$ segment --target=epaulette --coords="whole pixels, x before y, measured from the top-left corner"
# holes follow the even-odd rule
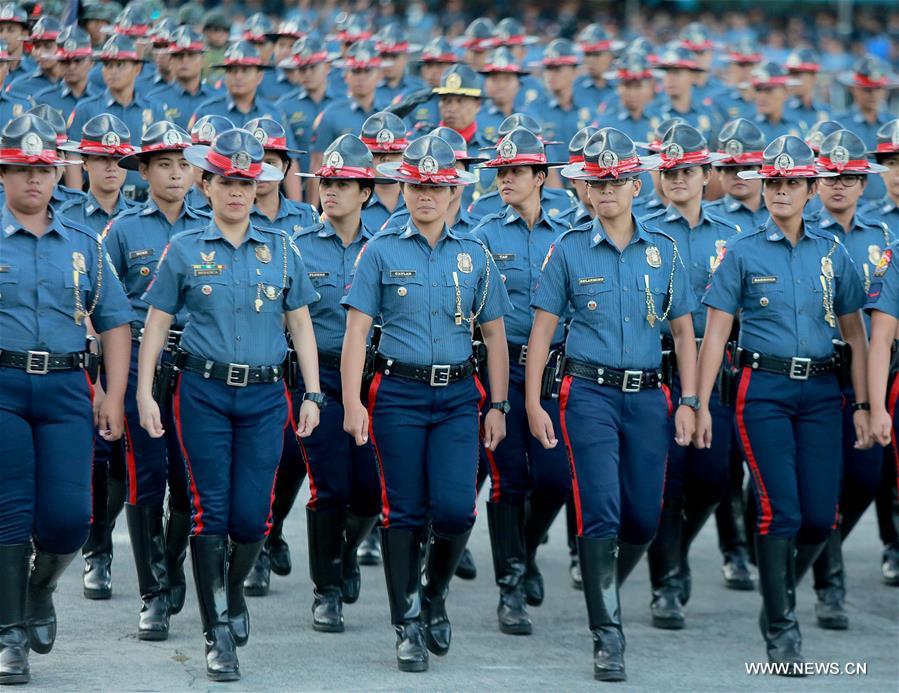
[[[305,236],[313,233],[317,233],[324,228],[324,223],[320,222],[301,228],[296,234],[295,237]]]
[[[705,215],[710,219],[726,227],[732,228],[735,232],[740,233],[742,232],[742,227],[722,217],[712,214]]]
[[[638,219],[642,224],[652,219],[662,216],[666,212],[666,208],[662,207],[658,209],[647,214],[643,216]]]

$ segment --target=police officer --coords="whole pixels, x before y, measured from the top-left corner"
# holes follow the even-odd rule
[[[9,80],[9,72],[14,60],[8,49],[8,44],[4,41],[0,40],[0,122],[7,123],[14,118],[23,115],[29,106],[27,101],[9,94],[7,88],[2,88]]]
[[[506,321],[511,383],[509,394],[511,408],[507,415],[507,436],[495,451],[487,451],[491,482],[491,492],[487,510],[496,581],[501,591],[497,613],[500,630],[508,634],[530,634],[532,626],[526,605],[541,606],[544,596],[543,579],[535,560],[537,549],[566,499],[571,484],[563,449],[545,450],[529,434],[525,409],[524,368],[527,358],[526,340],[531,328],[532,313],[521,310],[512,312]],[[541,204],[541,188],[545,183],[548,166],[556,164],[547,160],[543,144],[532,131],[519,127],[507,134],[497,146],[496,157],[481,166],[497,169],[497,187],[506,206],[501,212],[485,215],[471,233],[491,251],[513,305],[530,305],[542,262],[551,244],[568,226],[547,213]],[[553,336],[553,344],[564,342],[564,324],[560,324]],[[558,425],[558,408],[552,407],[552,416]]]
[[[521,79],[530,73],[516,62],[509,48],[497,48],[490,56],[479,73],[484,77],[484,91],[488,98],[479,113],[479,126],[485,137],[492,143],[498,142],[499,138],[498,129],[501,123],[519,109],[515,107],[521,87]],[[520,109],[527,112],[527,105]]]
[[[733,411],[714,398],[711,404],[715,430],[714,447],[706,450],[669,444],[662,513],[658,531],[647,553],[652,593],[650,611],[654,628],[681,629],[685,623],[683,607],[690,597],[690,578],[687,561],[690,545],[728,489],[728,471]],[[740,231],[740,227],[708,212],[703,205],[703,194],[708,183],[712,164],[726,156],[710,152],[705,138],[693,127],[685,123],[673,126],[666,132],[661,145],[660,169],[662,192],[669,201],[668,207],[645,216],[641,220],[647,227],[664,233],[674,239],[687,270],[690,285],[698,304],[720,257],[724,254],[727,241]],[[693,314],[693,330],[697,339],[701,341],[705,328],[705,317],[700,311]],[[673,350],[672,356],[678,367],[683,361],[674,348],[667,327],[663,325],[663,345]],[[671,386],[672,398],[680,399],[681,383],[676,371]]]
[[[655,79],[648,58],[642,54],[628,52],[616,62],[614,70],[606,73],[609,78],[615,80],[614,94],[619,98],[610,98],[598,106],[596,122],[607,123],[620,130],[636,141],[645,141],[650,139],[653,127],[648,111],[654,95]]]
[[[0,177],[7,196],[0,218],[0,412],[2,467],[0,489],[0,660],[0,684],[29,682],[28,648],[44,655],[52,650],[58,626],[52,598],[59,579],[85,540],[91,517],[91,459],[95,424],[104,440],[115,441],[122,435],[124,398],[130,345],[127,324],[134,316],[107,260],[104,243],[98,234],[53,212],[49,205],[58,167],[71,163],[58,156],[54,132],[47,123],[31,114],[10,121],[0,136]],[[87,373],[87,319],[103,341],[107,379],[105,395],[95,416],[92,409],[93,387]]]
[[[208,146],[218,133],[235,128],[233,121],[223,116],[215,115],[208,115],[200,118],[196,121],[190,131],[192,144]],[[185,203],[194,210],[209,210],[209,202],[203,189],[202,180],[203,169],[194,167],[194,184],[185,197]]]
[[[31,54],[37,62],[37,68],[29,74],[17,77],[11,81],[7,89],[12,95],[24,100],[28,100],[38,91],[49,86],[53,86],[59,81],[61,70],[55,58],[57,46],[56,40],[60,33],[62,28],[59,20],[48,15],[39,18],[32,27],[28,42],[31,46]]]
[[[563,168],[563,176],[585,178],[597,217],[591,223],[565,232],[548,250],[532,307],[536,310],[528,344],[526,371],[527,410],[531,432],[546,449],[557,447],[556,427],[540,400],[544,366],[560,320],[573,308],[565,349],[566,359],[559,395],[561,432],[570,464],[577,518],[578,548],[590,629],[594,640],[594,677],[598,680],[625,680],[624,643],[617,589],[642,554],[658,527],[673,406],[666,389],[661,389],[660,329],[666,319],[682,358],[681,382],[683,395],[675,416],[676,442],[686,446],[694,428],[695,345],[690,312],[695,302],[675,241],[634,219],[631,206],[640,185],[637,175],[651,163],[640,160],[629,137],[613,128],[604,128],[591,137],[584,149],[585,162]]]
[[[491,19],[484,17],[478,17],[468,24],[458,44],[464,51],[463,62],[474,70],[480,70],[484,65],[488,57],[488,53],[496,46],[495,25]]]
[[[79,23],[88,34],[93,45],[99,48],[104,43],[110,32],[111,24],[122,9],[118,2],[105,2],[101,0],[89,0],[81,4],[80,13],[80,19]]]
[[[604,102],[614,100],[616,84],[609,78],[609,71],[616,53],[625,47],[624,42],[611,38],[600,24],[592,22],[578,33],[576,42],[584,57],[585,74],[576,79],[574,93],[578,108],[585,107],[595,112]]]
[[[836,325],[852,350],[851,378],[857,402],[851,403],[857,448],[871,445],[865,367],[867,349],[864,326],[859,310],[865,298],[862,283],[840,239],[802,218],[805,204],[816,192],[816,178],[834,175],[817,169],[812,151],[801,139],[784,135],[767,145],[759,172],[741,172],[741,178],[761,178],[771,219],[758,229],[744,232],[729,242],[726,255],[716,269],[703,302],[709,309],[699,361],[701,403],[694,445],[705,448],[713,442],[709,399],[719,371],[735,313],[740,310],[740,335],[733,362],[738,371],[735,420],[740,446],[751,470],[759,512],[755,546],[763,604],[760,623],[770,662],[787,665],[778,674],[802,675],[801,639],[795,609],[796,584],[820,551],[831,530],[836,513],[840,484],[842,438],[841,395],[835,368],[833,336]]]
[[[459,63],[459,59],[450,43],[443,37],[437,36],[423,47],[419,60],[420,64],[419,71],[427,89],[432,90],[440,85],[445,71],[452,65]],[[413,124],[413,130],[422,131],[435,126],[440,121],[439,108],[439,97],[431,91],[430,96],[417,99],[415,104],[410,107],[408,114],[397,113]]]
[[[711,72],[715,56],[714,51],[715,45],[710,36],[708,28],[704,23],[699,21],[688,24],[679,34],[679,45],[691,52],[702,71],[696,75],[694,88],[700,101],[707,106],[720,110],[720,105],[718,101],[726,91],[726,87],[720,79]]]
[[[451,629],[445,608],[448,587],[475,520],[479,408],[485,392],[474,375],[471,339],[472,324],[478,323],[489,351],[490,389],[496,403],[483,420],[484,444],[492,450],[505,436],[504,413],[507,409],[508,354],[502,318],[512,307],[489,252],[479,241],[459,235],[445,224],[452,186],[471,184],[475,176],[456,168],[452,147],[438,137],[426,136],[411,142],[401,162],[382,164],[377,172],[403,183],[403,194],[411,216],[405,227],[395,227],[369,241],[358,258],[352,285],[342,301],[349,309],[342,351],[341,374],[345,412],[344,429],[362,446],[371,438],[378,461],[382,485],[382,547],[392,621],[395,629],[397,665],[401,671],[425,671],[428,666],[428,650],[441,656],[450,649]],[[382,318],[382,331],[366,408],[359,399],[367,338],[374,318]],[[421,584],[422,542],[431,526],[424,591]]]
[[[91,84],[88,78],[93,64],[92,56],[93,51],[89,35],[76,25],[64,28],[57,39],[57,46],[55,57],[61,67],[61,78],[55,83],[44,87],[33,92],[33,98],[35,102],[49,105],[63,112],[66,118],[71,114],[80,99],[92,96],[98,89]]]
[[[746,37],[736,42],[728,51],[728,88],[725,94],[724,115],[729,121],[738,118],[751,118],[755,111],[755,104],[752,98],[751,81],[752,70],[764,60],[756,41],[752,38]]]
[[[156,89],[173,82],[173,67],[169,50],[172,45],[172,34],[179,26],[172,17],[162,17],[148,30],[145,38],[150,40],[150,53],[153,63],[153,69],[149,71],[151,75],[148,86],[149,89]]]
[[[662,191],[660,172],[653,168],[640,176],[644,184],[646,184],[647,175],[652,183],[652,191],[647,193],[641,188],[640,193],[634,202],[637,216],[643,216],[665,207],[668,203]],[[650,142],[643,142],[635,141],[636,146],[657,153],[661,151],[661,143],[665,135],[670,128],[678,124],[688,123],[685,119],[676,116],[669,119],[659,121],[656,117],[651,118],[651,122],[656,124],[650,134]]]
[[[769,216],[762,193],[760,180],[745,180],[737,175],[743,171],[755,171],[762,166],[762,152],[767,142],[762,132],[756,124],[744,118],[738,118],[725,124],[718,135],[718,153],[726,156],[712,164],[716,168],[725,196],[706,205],[706,211],[725,219],[745,230],[754,230],[763,224]]]
[[[35,61],[24,53],[24,45],[28,38],[30,23],[28,13],[23,7],[13,2],[7,2],[0,4],[0,25],[2,25],[3,39],[7,44],[10,57],[12,61],[10,68],[10,74],[11,80],[30,74],[36,67]]]
[[[254,564],[267,530],[271,494],[289,411],[282,366],[286,353],[284,321],[292,336],[309,394],[318,392],[316,349],[307,304],[317,299],[296,248],[284,231],[255,226],[249,219],[258,180],[278,180],[283,173],[263,162],[264,148],[249,131],[234,129],[218,134],[211,146],[196,145],[184,151],[187,160],[206,171],[204,183],[214,215],[209,223],[179,234],[171,241],[144,298],[149,305],[140,352],[137,400],[143,427],[153,439],[165,435],[159,408],[151,393],[155,368],[176,315],[185,308],[190,314],[175,361],[179,373],[173,402],[176,428],[191,479],[193,518],[190,543],[198,601],[206,640],[207,676],[212,680],[236,680],[240,676],[235,646],[245,645],[249,636],[249,616],[243,594],[243,581]],[[298,435],[307,436],[318,423],[318,407],[308,395],[299,412]]]
[[[382,78],[376,89],[375,104],[378,109],[383,109],[407,94],[425,87],[424,82],[418,78],[408,74],[407,69],[409,53],[414,48],[409,42],[408,38],[398,24],[393,23],[386,26],[374,36],[376,49],[384,62],[381,70]]]
[[[792,78],[786,68],[778,63],[770,61],[759,65],[752,71],[750,82],[753,91],[756,113],[753,119],[765,136],[766,141],[770,142],[777,137],[788,134],[799,138],[804,130],[803,124],[787,106],[789,95],[788,87],[798,84],[798,80]]]
[[[408,143],[406,133],[408,128],[401,118],[390,112],[381,112],[371,115],[362,125],[360,133],[361,139],[368,147],[374,158],[375,166],[401,160],[403,151]],[[381,229],[391,215],[402,210],[405,206],[400,191],[400,187],[394,180],[382,178],[380,183],[375,183],[373,193],[366,201],[362,214],[365,226],[376,231]]]
[[[160,121],[147,129],[142,138],[140,150],[118,160],[120,168],[137,171],[148,180],[149,196],[147,202],[124,211],[111,222],[106,237],[111,261],[122,281],[137,318],[130,326],[133,344],[126,400],[126,455],[128,478],[126,513],[142,603],[137,634],[139,640],[167,640],[170,615],[180,612],[185,599],[186,585],[183,564],[186,554],[190,517],[186,473],[167,395],[162,401],[167,430],[165,437],[153,439],[141,428],[136,396],[138,376],[138,351],[148,307],[142,297],[150,283],[165,248],[175,234],[205,223],[209,216],[185,206],[184,198],[193,181],[193,171],[182,152],[191,145],[190,135],[169,121]],[[164,360],[169,363],[188,317],[183,310],[175,319],[166,342]],[[169,490],[169,514],[165,523],[163,504],[167,486]]]
[[[275,69],[272,60],[274,49],[275,28],[273,22],[263,12],[256,12],[246,18],[239,34],[241,40],[254,47],[258,52],[262,64],[270,68],[262,71],[262,80],[258,87],[258,95],[271,102],[277,101],[282,92],[282,83],[287,80]]]
[[[508,17],[499,21],[494,28],[493,37],[493,45],[497,48],[505,48],[511,52],[514,62],[523,65],[528,56],[529,48],[539,43],[539,37],[527,35],[523,24],[516,18]],[[541,79],[533,75],[527,74],[520,77],[520,86],[513,109],[517,111],[525,110],[531,105],[545,98],[546,87]]]
[[[816,95],[821,67],[820,55],[813,49],[806,47],[794,49],[787,57],[785,64],[787,70],[799,83],[794,85],[791,95],[786,104],[786,108],[800,121],[804,132],[816,122],[828,119],[830,110],[828,106],[817,100]]]
[[[858,212],[858,204],[869,177],[887,171],[886,167],[868,161],[866,144],[855,134],[847,130],[840,130],[828,136],[822,143],[817,163],[825,170],[838,173],[835,177],[821,179],[818,193],[823,207],[812,219],[822,231],[835,234],[845,246],[868,291],[883,253],[895,237],[885,224],[869,218]],[[852,407],[843,406],[843,465],[838,524],[813,566],[814,586],[817,594],[816,613],[818,625],[823,628],[842,630],[848,628],[849,622],[844,603],[846,589],[841,546],[873,499],[880,481],[884,451],[878,444],[864,451],[852,447]],[[851,387],[843,386],[844,402],[858,401]]]
[[[587,185],[585,181],[580,179],[572,179],[572,181],[577,199],[577,203],[561,214],[561,219],[570,227],[578,227],[590,221],[596,213],[589,198]],[[589,126],[578,131],[570,141],[568,147],[569,154],[568,165],[584,162],[584,148],[587,142],[599,129]]]
[[[883,181],[886,193],[883,197],[868,204],[862,211],[867,216],[876,218],[894,229],[899,229],[899,119],[894,119],[881,126],[877,133],[877,142],[869,151],[869,156],[873,156],[877,163],[887,167],[887,171],[882,174]]]

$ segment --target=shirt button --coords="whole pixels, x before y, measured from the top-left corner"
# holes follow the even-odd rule
[[[432,287],[436,287],[438,286],[437,282],[433,282],[432,285]]]
[[[627,315],[624,319],[624,322],[629,322],[629,318]]]
[[[434,310],[431,312],[433,313],[431,314],[436,316],[438,313],[438,311]]]
[[[434,338],[433,341],[434,343],[438,343],[439,342],[439,338]]]
[[[241,340],[241,336],[237,335],[239,336],[236,336],[236,341],[240,341]]]

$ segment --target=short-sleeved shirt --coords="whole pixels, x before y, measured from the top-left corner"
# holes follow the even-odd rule
[[[804,133],[804,128],[803,124],[793,112],[785,109],[780,120],[776,122],[771,121],[767,116],[757,112],[752,119],[754,122],[764,134],[766,142],[770,142],[780,136],[789,135],[797,137],[802,137]]]
[[[735,315],[740,312],[740,347],[751,351],[780,358],[828,358],[833,352],[833,329],[825,320],[825,289],[822,283],[822,259],[828,256],[833,270],[832,290],[834,314],[838,317],[860,309],[864,301],[864,288],[858,272],[844,246],[833,234],[823,232],[811,223],[805,222],[803,235],[794,247],[773,221],[769,221],[759,229],[741,233],[728,244],[725,256],[717,267],[703,301],[704,305]]]
[[[83,198],[74,198],[57,206],[59,214],[75,223],[86,226],[95,232],[103,234],[112,220],[118,215],[130,209],[133,205],[120,194],[111,213],[107,213],[94,196],[89,190]]]
[[[8,207],[4,206],[0,215],[0,339],[0,348],[15,351],[39,350],[59,354],[85,351],[87,333],[84,320],[76,323],[76,290],[84,313],[93,309],[90,319],[96,332],[104,332],[132,321],[135,317],[109,259],[102,239],[87,227],[74,223],[51,211],[52,221],[45,234],[39,237],[26,230]]]
[[[885,223],[894,235],[899,235],[899,203],[886,196],[882,198],[872,202],[865,206],[860,212],[867,217]]]
[[[691,313],[697,305],[682,261],[675,258],[675,242],[664,234],[650,230],[639,221],[635,221],[634,235],[622,252],[609,240],[598,218],[588,224],[568,231],[556,240],[547,254],[532,306],[558,316],[564,316],[571,306],[572,313],[566,345],[566,354],[573,359],[618,369],[658,369],[661,363],[661,317],[671,320]],[[654,312],[649,311],[647,293],[651,296]]]
[[[201,104],[215,96],[220,95],[221,91],[203,80],[196,92],[192,93],[186,90],[181,83],[176,80],[171,83],[163,83],[149,93],[148,99],[161,104],[166,119],[183,128],[187,128],[193,114]]]
[[[399,195],[393,212],[389,211],[384,204],[380,201],[375,193],[373,193],[362,209],[362,219],[366,227],[378,231],[382,229],[392,215],[405,209],[405,202],[402,194]]]
[[[504,320],[507,341],[520,346],[527,343],[533,322],[534,313],[530,306],[534,296],[543,261],[552,243],[560,234],[568,229],[568,225],[548,215],[542,210],[539,218],[531,229],[510,205],[502,212],[484,217],[472,232],[473,236],[485,244],[491,253],[503,280],[514,309]],[[553,343],[561,343],[564,338],[564,325],[561,320],[552,339]]]
[[[899,319],[899,266],[897,266],[897,253],[899,253],[899,242],[894,242],[884,253],[884,258],[874,277],[868,290],[864,309],[867,314],[874,310],[882,312]]]
[[[176,222],[172,225],[151,198],[145,204],[130,208],[114,219],[106,235],[106,243],[111,261],[121,279],[132,307],[141,323],[145,321],[148,308],[142,297],[151,282],[162,254],[172,237],[181,232],[209,222],[209,215],[204,212],[198,212],[183,204]],[[181,329],[189,316],[182,310],[175,318],[174,327]]]
[[[764,197],[761,198],[761,203],[757,210],[753,211],[742,202],[726,194],[723,198],[704,204],[705,211],[739,226],[741,230],[748,231],[755,230],[764,224],[769,219],[770,215],[764,202]]]
[[[310,312],[315,330],[317,346],[320,351],[340,354],[346,325],[346,311],[340,301],[348,290],[352,279],[354,263],[362,247],[373,235],[363,223],[351,243],[346,247],[329,222],[323,221],[301,229],[294,239],[301,252],[310,281],[322,299],[310,305]]]
[[[283,195],[279,193],[279,208],[275,218],[271,220],[254,205],[251,215],[251,221],[258,226],[275,228],[285,231],[289,236],[293,236],[303,228],[319,222],[319,215],[317,210],[307,203],[290,200]]]
[[[40,67],[28,74],[16,78],[10,82],[6,90],[11,96],[27,101],[32,101],[35,94],[44,89],[55,86],[57,83],[49,78],[41,68]],[[40,103],[35,100],[35,104]]]
[[[675,108],[668,98],[664,95],[648,109],[650,113],[650,123],[654,132],[663,121],[676,117],[679,117],[701,132],[708,142],[714,142],[723,121],[723,116],[719,110],[704,105],[694,92],[691,106],[685,111],[680,111]]]
[[[583,105],[579,106],[576,100],[569,109],[563,108],[556,98],[548,93],[546,101],[531,104],[530,109],[541,123],[543,130],[543,138],[547,141],[557,141],[559,144],[547,144],[546,149],[547,160],[559,162],[568,161],[568,144],[574,135],[581,129],[591,124],[595,118],[595,108],[589,108]]]
[[[614,99],[616,95],[616,87],[614,83],[607,81],[600,87],[590,75],[584,75],[575,80],[574,91],[574,97],[575,103],[578,108],[587,108],[595,115],[596,111],[600,104]]]
[[[173,316],[185,308],[191,316],[183,332],[181,346],[185,351],[213,361],[258,366],[270,366],[282,363],[288,352],[283,320],[284,313],[300,308],[319,299],[309,280],[298,250],[287,234],[280,230],[263,228],[250,224],[245,241],[236,249],[229,243],[212,220],[204,226],[180,233],[173,237],[158,265],[156,275],[143,297],[148,304]]]
[[[379,233],[364,246],[358,258],[352,284],[342,303],[374,318],[380,315],[383,326],[378,350],[384,357],[414,365],[455,364],[465,362],[472,354],[470,327],[463,319],[477,312],[483,300],[483,308],[476,319],[482,324],[508,315],[512,307],[496,266],[484,245],[469,236],[462,236],[446,226],[433,249],[411,220],[405,227],[398,227]],[[457,311],[461,318],[456,325]]]
[[[58,110],[67,117],[71,114],[79,102],[95,96],[102,90],[89,82],[81,96],[76,96],[65,80],[61,80],[51,86],[46,86],[33,94],[33,99],[36,104],[44,103]]]
[[[312,152],[323,152],[335,139],[344,134],[351,134],[358,135],[366,119],[378,110],[373,104],[370,110],[366,111],[358,102],[351,98],[335,100],[321,111],[314,121],[311,148]]]
[[[296,143],[298,149],[307,152],[299,157],[301,171],[309,171],[309,153],[312,149],[313,124],[318,115],[328,106],[336,100],[326,93],[320,102],[314,101],[301,87],[288,92],[275,103],[285,114],[290,128],[293,132]]]

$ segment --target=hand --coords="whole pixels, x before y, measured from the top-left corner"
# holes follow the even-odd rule
[[[106,396],[106,394],[99,380],[94,385],[94,389],[92,405],[93,409],[93,418],[94,426],[99,429],[100,427],[100,411]]]
[[[506,416],[500,411],[492,408],[486,415],[484,421],[484,447],[491,451],[495,451],[500,442],[506,437]]]
[[[693,438],[693,445],[698,449],[706,449],[711,447],[712,439],[712,418],[708,407],[704,406],[695,415],[696,423]]]
[[[536,406],[527,408],[527,413],[530,431],[533,437],[537,439],[545,449],[551,449],[556,447],[558,440],[555,436],[553,424],[549,415],[541,406],[537,405]]]
[[[318,405],[311,401],[303,401],[300,408],[300,414],[296,432],[296,435],[301,438],[308,437],[318,425],[320,421],[320,410]]]
[[[108,397],[104,397],[98,415],[98,429],[99,433],[103,439],[109,442],[115,441],[120,439],[124,430],[124,404],[121,399]]]
[[[862,450],[866,450],[873,446],[874,442],[872,435],[870,416],[870,412],[865,410],[853,411],[853,422],[856,436],[856,440],[853,445],[855,449]]]
[[[161,416],[158,404],[151,396],[142,397],[138,396],[137,401],[141,426],[148,434],[152,438],[161,438],[165,433],[161,420]]]
[[[345,405],[344,431],[353,437],[357,446],[365,445],[368,441],[369,435],[369,414],[367,408],[358,400]]]
[[[876,411],[872,410],[869,418],[870,432],[873,437],[874,441],[885,447],[891,444],[893,421],[888,411],[882,408]],[[857,414],[863,412],[854,412]]]
[[[675,442],[680,446],[685,446],[689,445],[693,436],[696,426],[696,416],[694,410],[684,405],[678,407],[675,413]]]

